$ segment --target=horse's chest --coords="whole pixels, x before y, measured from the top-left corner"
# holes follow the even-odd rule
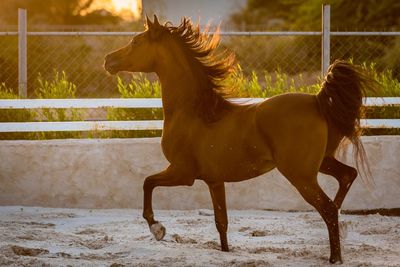
[[[192,145],[193,141],[185,132],[181,131],[164,131],[163,136],[161,142],[161,146],[165,157],[171,164],[177,161],[183,161],[181,159],[190,160],[191,156],[193,153]]]

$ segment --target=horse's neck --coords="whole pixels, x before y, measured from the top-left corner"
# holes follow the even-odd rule
[[[198,86],[195,81],[196,81],[194,74],[187,66],[178,61],[174,63],[169,64],[163,68],[158,73],[162,88],[162,99],[165,119],[169,119],[178,111],[184,111],[190,113],[194,112],[196,107],[196,96],[197,98],[196,86]]]

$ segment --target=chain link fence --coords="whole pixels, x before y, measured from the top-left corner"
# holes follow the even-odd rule
[[[28,36],[27,50],[28,72],[28,97],[33,98],[38,97],[35,91],[39,79],[46,81],[52,80],[57,73],[64,73],[69,81],[76,85],[76,97],[83,98],[100,98],[121,97],[117,89],[117,78],[106,73],[103,68],[104,56],[111,51],[123,46],[131,40],[132,36],[105,33],[101,35],[87,35],[82,34],[65,35],[59,33],[35,35],[33,33]],[[241,35],[224,33],[221,42],[221,46],[230,50],[234,53],[245,75],[250,75],[254,70],[260,77],[266,72],[274,75],[277,71],[295,78],[301,76],[301,83],[310,84],[317,82],[321,67],[321,36],[275,35],[259,33],[255,34],[250,33]],[[400,74],[400,54],[400,36],[340,36],[332,35],[331,40],[331,60],[339,58],[344,59],[352,59],[356,63],[376,63],[378,70],[392,69],[394,77],[399,78]],[[7,87],[17,90],[18,86],[18,37],[14,35],[0,35],[0,83],[4,83]],[[131,74],[123,73],[119,75],[126,81],[130,80]],[[149,79],[156,79],[153,75]]]
[[[56,33],[52,35],[28,35],[27,49],[28,53],[28,98],[115,98],[126,97],[119,92],[117,77],[107,74],[103,67],[104,55],[128,43],[133,35],[113,35],[109,33],[102,35],[61,35],[64,33]],[[256,72],[261,85],[267,81],[265,75],[277,80],[279,75],[284,75],[298,87],[317,83],[321,72],[321,35],[271,35],[271,33],[250,33],[242,35],[223,33],[220,47],[230,49],[235,55],[245,77],[249,77]],[[331,39],[330,60],[338,58],[351,59],[356,63],[374,63],[379,71],[390,69],[395,77],[399,78],[400,55],[395,56],[400,52],[400,36],[383,36],[379,35],[367,36],[340,36],[332,34]],[[3,110],[0,115],[2,121],[81,121],[162,119],[162,109],[156,109],[91,108],[85,109],[49,109]],[[99,137],[103,138],[118,137],[160,136],[160,131],[107,131],[73,132],[0,133],[0,139],[41,139]],[[18,41],[16,35],[0,36],[0,83],[18,93]],[[58,78],[63,86],[62,95],[43,95],[40,90],[46,82],[53,82]],[[395,118],[399,116],[398,109],[392,111],[385,107],[388,118]],[[128,73],[119,74],[123,82],[128,83],[133,75]],[[150,80],[156,81],[155,75],[145,76]],[[382,113],[381,109],[369,117],[374,118],[376,114]]]
[[[145,74],[146,80],[139,80],[140,86],[145,87],[141,92],[138,88],[131,89],[139,84],[130,81],[139,74],[119,73],[117,77],[109,75],[103,68],[104,56],[128,43],[137,32],[26,32],[26,23],[19,23],[18,32],[0,32],[0,98],[13,98],[19,93],[25,96],[25,87],[19,92],[21,85],[27,84],[27,98],[89,98],[160,97],[160,85],[156,82],[157,78],[154,74]],[[329,22],[322,32],[221,32],[221,48],[235,53],[241,76],[247,85],[254,86],[266,90],[274,90],[279,87],[276,93],[282,93],[286,90],[298,90],[307,86],[319,83],[322,68],[326,71],[328,59],[349,59],[358,64],[373,64],[376,72],[391,71],[390,78],[400,80],[400,32],[329,32]],[[64,109],[52,108],[13,110],[3,109],[0,115],[0,122],[49,121],[85,121],[162,119],[162,110],[158,108],[139,109],[111,108],[98,107],[81,109],[75,108]],[[129,131],[85,132],[73,132],[0,133],[0,139],[36,139],[98,137],[135,137],[160,135],[160,131],[133,132]],[[373,118],[380,114],[385,114],[384,118],[398,118],[398,108],[391,110],[390,108],[368,111]],[[26,48],[28,56],[20,58],[27,60],[26,70],[19,65],[26,66],[19,59],[19,47]],[[396,95],[400,94],[400,88],[396,81]],[[20,10],[21,18],[27,15],[24,11]],[[329,9],[327,15],[322,17],[329,20]],[[261,96],[249,95],[243,97],[263,97]],[[26,37],[26,45],[23,40],[19,36]]]
[[[13,36],[3,35],[5,36],[0,36],[0,84],[3,83],[9,87],[17,89],[18,87],[18,39],[17,35]]]

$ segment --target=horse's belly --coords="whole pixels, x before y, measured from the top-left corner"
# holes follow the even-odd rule
[[[208,181],[214,181],[235,182],[254,178],[271,170],[276,166],[273,160],[265,155],[261,155],[257,154],[251,155],[244,153],[240,153],[236,154],[232,153],[233,154],[227,154],[220,156],[210,154],[208,158],[201,163],[201,179]]]
[[[261,175],[275,168],[275,163],[272,161],[266,161],[268,162],[264,162],[261,164],[243,164],[240,166],[235,167],[231,167],[229,171],[228,172],[224,171],[223,171],[219,174],[216,176],[220,175],[223,179],[224,182],[236,182],[250,179]]]

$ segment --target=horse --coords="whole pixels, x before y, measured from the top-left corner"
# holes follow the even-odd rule
[[[367,90],[374,90],[374,81],[358,66],[342,60],[335,61],[329,68],[318,94],[290,93],[278,95],[256,104],[234,103],[226,98],[227,89],[222,82],[236,67],[233,52],[217,50],[220,35],[218,29],[212,34],[206,30],[201,31],[199,25],[184,17],[177,27],[168,22],[161,25],[157,17],[152,21],[146,16],[146,29],[136,36],[125,46],[105,56],[104,69],[113,75],[121,71],[136,72],[156,72],[162,87],[162,100],[164,120],[161,142],[162,151],[169,164],[166,169],[145,179],[143,186],[144,193],[143,216],[155,238],[160,241],[166,234],[166,228],[155,219],[152,204],[152,193],[155,187],[192,186],[195,180],[202,180],[208,185],[213,205],[216,228],[219,234],[221,251],[229,251],[227,235],[228,223],[224,182],[241,182],[253,178],[277,168],[299,192],[303,198],[317,210],[326,224],[329,233],[330,251],[330,263],[342,263],[338,221],[339,211],[347,193],[358,174],[357,169],[340,162],[335,158],[335,152],[344,137],[351,141],[358,152],[357,162],[366,163],[365,154],[360,141],[360,119],[362,115],[362,98]],[[338,181],[339,187],[334,200],[330,199],[319,186],[317,176],[319,172],[333,176]]]

